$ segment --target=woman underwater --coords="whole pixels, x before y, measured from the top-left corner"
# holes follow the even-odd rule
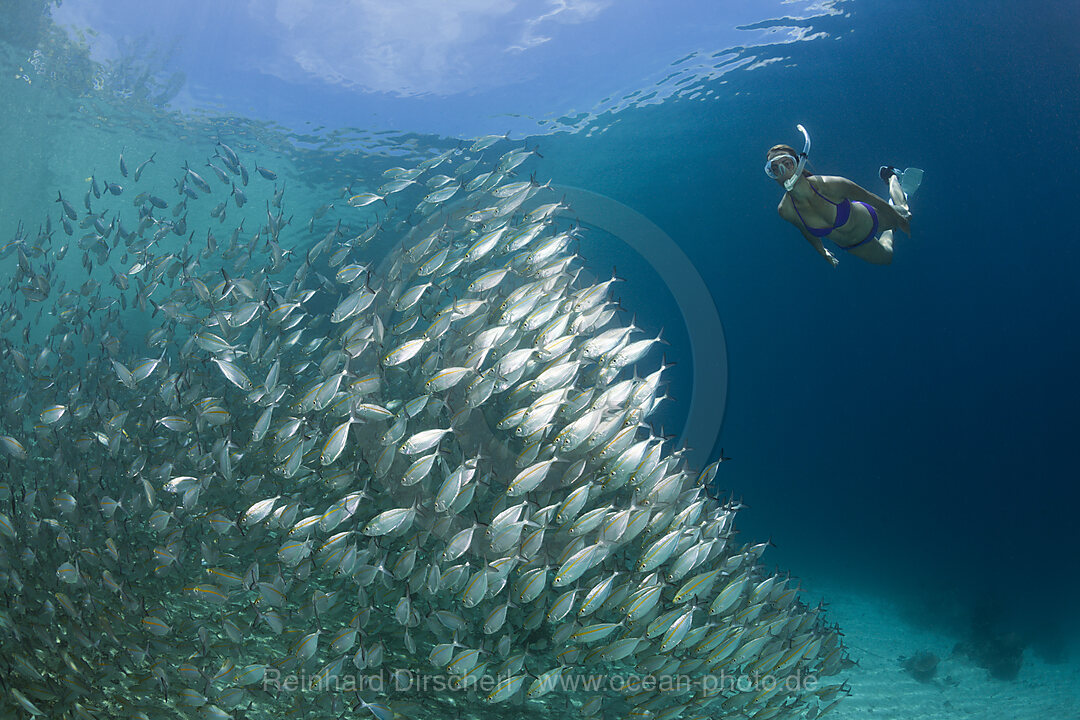
[[[890,203],[843,177],[814,175],[804,169],[810,146],[809,135],[802,125],[797,125],[806,140],[803,152],[797,153],[791,146],[780,144],[768,149],[765,173],[784,187],[786,191],[778,207],[778,215],[796,227],[818,252],[835,267],[839,261],[822,243],[827,237],[841,249],[865,261],[880,265],[891,264],[893,252],[893,233],[897,228],[910,236],[910,212],[908,206],[908,194],[913,193],[921,179],[922,171],[914,168],[901,173],[890,166],[882,166],[880,175],[889,185]]]

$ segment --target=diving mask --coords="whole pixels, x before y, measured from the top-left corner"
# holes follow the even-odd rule
[[[799,154],[798,159],[787,153],[773,157],[765,164],[765,172],[770,178],[779,179],[780,175],[794,164],[794,170],[784,183],[785,190],[791,191],[804,169],[811,144],[808,133],[802,124],[798,124],[797,128],[802,134],[804,138],[804,148]]]
[[[777,180],[786,174],[786,172],[796,167],[797,163],[797,159],[792,155],[788,153],[784,153],[770,158],[766,163],[764,168],[766,175],[772,179]]]

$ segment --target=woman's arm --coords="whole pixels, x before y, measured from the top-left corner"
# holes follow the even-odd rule
[[[820,238],[814,236],[809,233],[800,221],[798,221],[790,212],[786,212],[782,204],[778,212],[783,219],[795,226],[820,255],[830,262],[833,267],[838,266],[838,259],[828,250],[824,246]]]
[[[803,235],[820,255],[830,262],[833,267],[838,266],[838,260],[829,250],[825,248],[820,238],[814,236],[807,232],[805,228],[800,225],[799,228]]]

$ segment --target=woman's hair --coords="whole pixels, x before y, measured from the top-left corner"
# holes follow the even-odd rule
[[[769,149],[767,153],[767,160],[771,160],[775,156],[787,154],[790,155],[798,160],[800,154],[793,148],[786,144],[778,144]],[[802,177],[811,177],[812,173],[807,170],[804,165],[802,173]]]

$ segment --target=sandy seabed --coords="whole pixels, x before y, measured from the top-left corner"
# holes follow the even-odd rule
[[[810,583],[805,598],[823,596],[829,599],[829,619],[840,624],[857,666],[843,673],[852,688],[852,694],[826,717],[836,720],[878,718],[890,720],[944,720],[978,718],[982,720],[1080,720],[1080,663],[1074,650],[1063,664],[1047,664],[1027,650],[1016,681],[999,681],[963,657],[954,657],[952,653],[957,638],[939,634],[905,620],[894,603],[885,597],[857,594],[824,584]],[[899,657],[913,655],[925,649],[941,658],[935,677],[929,682],[920,682],[900,668]]]

